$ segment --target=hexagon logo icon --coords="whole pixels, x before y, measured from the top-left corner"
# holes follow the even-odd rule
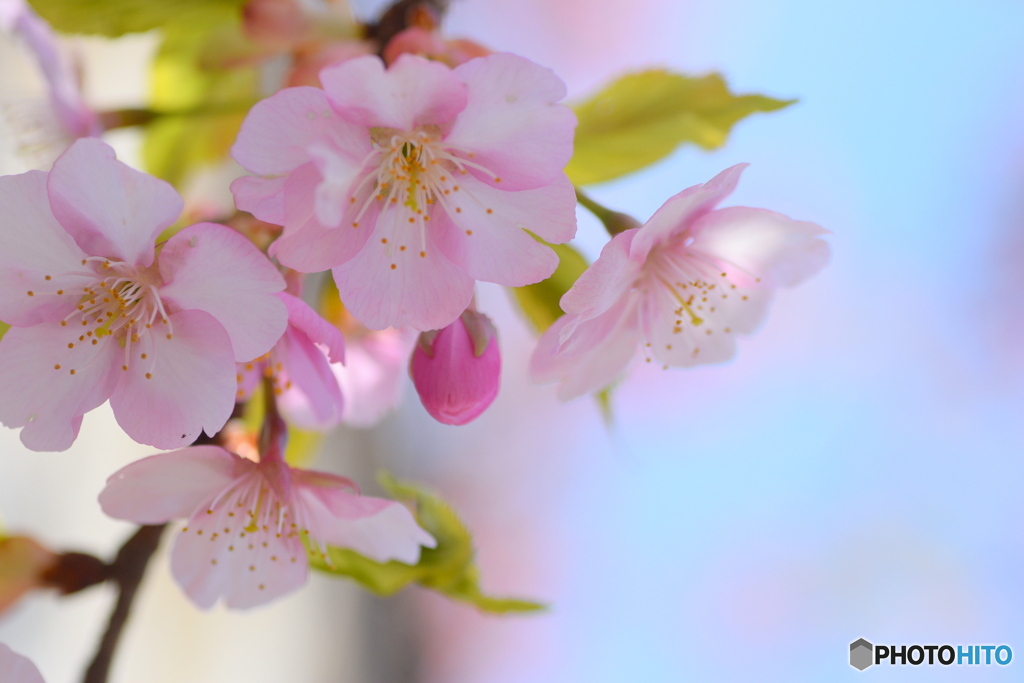
[[[850,650],[849,661],[850,665],[862,672],[873,664],[873,645],[865,639],[861,638],[850,644]]]

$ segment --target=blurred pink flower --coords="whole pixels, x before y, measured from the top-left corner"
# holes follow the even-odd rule
[[[342,391],[330,367],[331,363],[341,363],[344,358],[344,340],[340,331],[324,319],[302,300],[288,293],[281,292],[276,295],[284,304],[288,313],[288,325],[285,332],[272,349],[262,357],[238,366],[239,387],[236,400],[240,402],[249,398],[262,377],[270,378],[281,409],[291,422],[302,428],[322,430],[335,426],[340,421],[344,404]]]
[[[494,326],[486,316],[473,310],[466,310],[460,317],[443,329],[421,333],[410,363],[410,373],[422,403],[429,414],[441,423],[452,425],[464,425],[477,418],[496,399],[500,384],[501,359]]]
[[[392,560],[416,564],[421,546],[434,547],[435,540],[418,526],[410,511],[400,503],[360,495],[354,483],[341,476],[289,467],[281,457],[281,444],[276,444],[256,463],[215,446],[198,446],[146,458],[128,466],[111,476],[99,499],[103,510],[110,516],[143,524],[157,524],[184,517],[188,524],[177,537],[171,556],[171,571],[188,596],[201,608],[209,608],[222,597],[228,608],[246,608],[263,604],[299,588],[308,578],[308,562],[304,540],[322,554],[328,545],[347,547],[382,563]]]
[[[559,261],[553,252],[525,231],[524,227],[550,243],[566,242],[575,234],[575,195],[563,169],[571,154],[575,118],[570,109],[557,103],[565,94],[564,84],[549,71],[515,55],[497,54],[469,61],[455,69],[406,54],[386,70],[378,57],[354,58],[320,73],[325,89],[288,88],[254,106],[244,124],[231,154],[255,176],[241,177],[231,186],[238,206],[261,219],[283,225],[285,234],[270,247],[282,264],[308,273],[332,268],[344,305],[368,327],[408,326],[421,330],[443,328],[469,305],[475,279],[517,287],[549,277]]]
[[[561,381],[558,396],[565,400],[608,386],[628,364],[642,341],[648,361],[652,358],[666,366],[689,366],[726,361],[735,354],[735,335],[752,333],[764,319],[774,288],[794,286],[823,269],[829,258],[829,246],[818,237],[827,232],[816,224],[794,220],[767,210],[742,207],[712,209],[733,191],[746,164],[740,164],[725,170],[707,183],[689,188],[669,199],[644,226],[619,233],[606,245],[598,259],[560,300],[565,314],[544,333],[531,359],[531,375],[538,381]]]
[[[0,319],[13,326],[0,342],[0,421],[10,427],[22,427],[21,440],[32,450],[64,450],[76,439],[83,415],[109,398],[117,421],[131,438],[163,449],[191,443],[203,429],[211,435],[223,426],[233,409],[236,388],[235,362],[263,354],[281,337],[286,325],[285,307],[274,295],[285,283],[273,264],[243,236],[224,226],[206,223],[185,228],[165,243],[157,255],[153,242],[180,214],[183,202],[170,185],[116,161],[113,150],[99,139],[87,138],[75,142],[55,163],[50,173],[35,171],[0,179]]]
[[[415,54],[455,67],[471,59],[488,55],[494,52],[473,41],[466,39],[443,39],[437,31],[417,26],[412,26],[395,35],[388,43],[382,55],[387,64],[393,63],[401,54]]]
[[[330,366],[346,399],[341,422],[356,427],[370,427],[377,423],[398,406],[407,382],[407,370],[409,359],[416,341],[417,333],[409,328],[386,328],[382,330],[369,330],[356,321],[348,326],[363,328],[352,333],[346,332],[346,364],[335,363]]]
[[[59,152],[74,140],[80,137],[100,135],[101,129],[97,116],[85,103],[81,93],[80,75],[77,65],[62,51],[57,39],[49,25],[34,13],[25,0],[0,0],[0,29],[20,37],[34,56],[48,85],[50,104],[62,131]]]
[[[0,680],[4,683],[45,683],[43,678],[38,669],[31,660],[12,651],[7,645],[0,643]]]

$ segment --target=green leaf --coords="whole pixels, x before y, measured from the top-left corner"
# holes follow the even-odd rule
[[[733,95],[719,74],[691,77],[662,70],[649,70],[623,76],[588,100],[574,107],[579,121],[575,135],[575,153],[565,171],[575,184],[582,185],[611,180],[648,166],[668,155],[679,145],[688,142],[712,150],[724,144],[733,125],[750,114],[777,110],[796,102],[779,100],[759,95]]]
[[[142,32],[169,26],[195,26],[209,23],[216,18],[237,16],[246,0],[29,0],[34,10],[60,32],[74,34],[96,34],[108,37],[117,37],[127,33]]]
[[[481,592],[471,535],[453,510],[437,496],[411,484],[396,482],[387,472],[379,476],[381,485],[395,498],[413,505],[418,523],[437,540],[436,548],[423,548],[417,566],[394,561],[379,563],[349,549],[330,547],[324,555],[310,549],[310,560],[312,568],[328,573],[352,579],[375,594],[388,597],[414,582],[452,598],[471,604],[483,611],[493,613],[519,613],[543,611],[547,606],[532,601],[488,596]]]
[[[0,339],[4,338],[3,337],[10,328],[10,325],[6,324],[7,323],[0,322]]]
[[[588,266],[586,259],[574,248],[569,244],[549,245],[559,257],[559,265],[552,276],[542,282],[512,289],[519,306],[537,332],[542,333],[564,313],[559,304],[560,299],[572,286]]]
[[[152,66],[151,109],[164,113],[146,126],[143,157],[147,171],[180,187],[192,172],[205,165],[217,163],[225,159],[249,108],[259,99],[259,75],[256,67],[221,68],[212,53],[221,46],[237,44],[244,40],[236,21],[198,28],[176,28],[168,30]]]

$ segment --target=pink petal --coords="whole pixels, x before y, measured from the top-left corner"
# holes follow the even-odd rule
[[[589,345],[580,344],[572,353],[558,351],[559,342],[567,325],[573,322],[572,316],[564,316],[554,323],[542,336],[530,360],[530,376],[536,382],[561,381],[557,394],[560,400],[566,401],[607,387],[615,381],[636,354],[636,350],[641,340],[635,305],[624,305],[615,307],[601,316],[577,325],[578,334],[592,340]],[[602,334],[590,334],[592,328],[599,328]]]
[[[341,152],[333,146],[325,144],[312,144],[309,149],[310,156],[323,179],[316,189],[314,206],[316,215],[321,224],[326,227],[335,228],[342,224],[345,214],[350,212],[353,189],[357,187],[360,181],[365,175],[363,162],[365,155],[355,156]],[[367,184],[367,191],[364,195],[373,187]]]
[[[277,225],[283,225],[285,221],[285,208],[284,192],[287,176],[271,178],[264,178],[252,176],[242,176],[233,181],[230,187],[237,208],[252,214],[259,219]]]
[[[164,283],[159,295],[181,309],[205,311],[213,316],[228,332],[237,361],[246,361],[266,353],[283,334],[287,323],[287,313],[283,304],[273,295],[285,288],[284,279],[266,256],[241,234],[224,226],[208,223],[200,223],[184,229],[169,240],[160,253],[158,263]]]
[[[668,199],[655,213],[640,230],[632,245],[630,255],[633,260],[644,261],[654,246],[668,242],[672,238],[687,230],[695,221],[708,212],[733,192],[743,171],[749,164],[741,163],[726,169],[706,183],[688,188]]]
[[[274,349],[273,361],[282,365],[279,381],[286,386],[280,398],[282,408],[295,423],[305,428],[326,429],[340,422],[344,401],[338,383],[330,369],[325,352],[333,353],[336,361],[343,359],[343,341],[337,328],[325,321],[302,301],[287,294],[279,294],[290,310],[290,323],[287,331]],[[330,344],[319,348],[315,342],[324,343],[317,338],[330,340]]]
[[[295,590],[306,582],[308,574],[306,552],[296,532],[290,529],[280,532],[275,526],[251,523],[254,503],[266,481],[255,464],[244,461],[238,466],[249,471],[236,480],[207,511],[201,508],[188,520],[187,527],[178,536],[171,554],[171,572],[183,589],[199,607],[206,609],[222,598],[228,608],[243,609],[263,604]],[[272,498],[263,500],[263,505],[274,505],[276,501]]]
[[[374,56],[358,57],[324,69],[319,76],[329,99],[340,116],[351,123],[367,128],[380,127],[409,131],[417,126],[446,124],[466,106],[466,88],[447,66],[415,56],[403,55],[386,70],[382,61]]]
[[[33,53],[48,84],[51,103],[62,126],[71,138],[100,134],[101,130],[97,117],[83,101],[79,80],[78,64],[74,63],[62,53],[57,39],[49,25],[20,2],[21,10],[10,29],[23,39]]]
[[[326,348],[328,358],[331,363],[344,362],[345,341],[339,329],[327,321],[302,300],[288,293],[282,292],[276,295],[285,305],[288,315],[288,324],[300,331],[312,342]]]
[[[686,311],[679,315],[679,303],[667,287],[651,287],[644,299],[641,311],[641,323],[646,340],[650,344],[648,352],[664,365],[686,367],[727,361],[735,355],[736,334],[753,331],[762,319],[771,296],[770,292],[759,293],[741,290],[727,290],[723,282],[716,284],[716,290],[706,292],[708,301],[691,306],[696,320]]]
[[[40,451],[57,451],[69,448],[77,436],[83,414],[102,404],[111,394],[117,381],[120,363],[120,348],[110,335],[94,344],[79,342],[77,329],[56,322],[42,324],[27,328],[11,328],[0,342],[0,422],[9,427],[22,427],[21,440],[30,449]]]
[[[536,233],[571,233],[575,232],[574,205],[568,205],[572,216],[568,231],[555,224],[546,224],[545,206],[543,202],[532,204],[533,196],[541,190],[506,192],[494,189],[472,178],[465,178],[460,189],[461,198],[448,200],[452,206],[447,215],[435,211],[434,238],[449,259],[475,279],[510,286],[521,286],[538,282],[550,276],[558,265],[558,259],[554,252],[523,230],[524,227]]]
[[[829,245],[818,237],[828,232],[814,223],[798,221],[768,210],[742,207],[730,207],[708,213],[692,225],[695,238],[689,249],[705,254],[720,263],[733,282],[741,286],[786,287],[797,285],[820,271],[828,262],[830,255]]]
[[[437,245],[449,260],[474,279],[509,286],[521,286],[536,283],[549,277],[558,265],[558,257],[550,248],[542,244],[512,223],[499,217],[487,215],[482,207],[467,203],[457,224],[444,214],[437,215],[432,225]]]
[[[312,87],[295,87],[282,90],[253,106],[243,123],[230,155],[250,172],[265,176],[283,175],[310,161],[309,146],[315,143],[332,143],[360,158],[371,150],[370,139],[366,131],[351,124],[335,115],[323,91]]]
[[[567,107],[556,103],[565,96],[565,85],[552,71],[513,54],[494,54],[466,62],[455,69],[455,73],[468,86],[468,102],[443,142],[447,147],[473,154],[472,162],[484,167],[501,178],[500,188],[513,190],[537,188],[559,179],[573,152],[573,134],[576,124],[575,114]],[[491,176],[479,174],[480,179],[494,183]]]
[[[373,232],[379,210],[379,202],[374,202],[360,219],[357,227],[352,227],[352,221],[343,219],[341,227],[334,228],[324,227],[313,215],[293,231],[286,226],[285,234],[270,246],[270,254],[286,266],[304,272],[317,272],[330,269],[349,261],[364,248]],[[291,224],[292,212],[286,208],[286,214]]]
[[[288,176],[284,185],[284,234],[288,235],[291,230],[303,226],[315,213],[316,192],[323,180],[322,174],[312,161],[297,168]]]
[[[133,265],[145,267],[153,262],[154,243],[160,232],[178,219],[183,207],[182,199],[168,183],[135,170],[116,160],[113,149],[97,138],[82,138],[77,141],[55,161],[48,177],[47,187],[54,216],[84,251],[92,255],[118,258]]]
[[[169,319],[174,332],[169,340],[165,334],[166,326],[156,326],[141,344],[149,360],[132,360],[128,370],[123,372],[110,400],[118,423],[133,440],[164,449],[179,448],[194,441],[202,430],[212,436],[223,427],[233,410],[236,391],[235,364],[230,339],[224,329],[210,314],[197,310],[173,313]]]
[[[38,669],[31,660],[12,651],[7,645],[0,643],[0,681],[7,683],[46,683]]]
[[[617,235],[605,245],[598,259],[586,269],[560,301],[561,308],[568,313],[577,316],[582,321],[596,316],[606,311],[619,301],[623,294],[631,288],[641,273],[642,265],[630,260],[629,255],[632,242],[639,230],[631,229]]]
[[[301,486],[296,489],[296,499],[301,502],[311,537],[326,545],[349,548],[379,562],[395,560],[409,564],[419,562],[420,546],[435,547],[436,541],[418,525],[411,512],[402,504],[382,499],[356,495],[340,489],[330,489]]]
[[[16,326],[26,326],[46,321],[60,320],[73,310],[78,303],[77,296],[55,294],[59,290],[70,290],[83,279],[69,273],[82,269],[81,260],[86,256],[53,217],[46,192],[46,173],[31,171],[25,174],[0,177],[0,218],[4,226],[0,233],[0,320]],[[34,296],[26,295],[31,290]]]
[[[188,518],[212,500],[238,476],[237,457],[222,448],[207,445],[191,447],[148,457],[130,464],[110,476],[99,496],[100,505],[107,515],[139,524],[161,524],[177,518]]]
[[[427,237],[426,250],[421,252],[419,244],[397,245],[391,240],[386,245],[380,240],[392,233],[381,221],[362,251],[355,258],[332,270],[342,301],[357,319],[371,329],[406,326],[421,330],[441,329],[455,319],[469,304],[472,297],[474,280],[453,264]],[[408,246],[403,252],[399,246]]]

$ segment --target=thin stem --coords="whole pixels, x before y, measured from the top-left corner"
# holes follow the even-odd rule
[[[397,0],[386,9],[377,23],[366,26],[366,37],[376,41],[379,47],[378,54],[382,55],[385,48],[390,40],[400,32],[412,26],[418,26],[422,28],[432,28],[438,24],[448,8],[449,0]]]
[[[159,546],[160,538],[167,524],[142,526],[121,546],[113,563],[108,566],[108,578],[118,586],[119,594],[105,631],[83,679],[83,683],[107,683],[110,667],[137,592],[150,559]],[[220,445],[220,433],[210,437],[203,433],[191,445]],[[236,404],[232,418],[241,410],[240,404]]]
[[[137,531],[120,549],[115,560],[110,566],[112,578],[119,588],[118,598],[104,634],[83,679],[83,683],[106,683],[111,663],[125,625],[130,614],[131,607],[149,561],[157,549],[166,524],[141,526]]]
[[[579,203],[587,209],[603,223],[608,233],[614,236],[627,230],[640,227],[640,222],[627,214],[611,210],[595,201],[576,187],[576,196]]]

